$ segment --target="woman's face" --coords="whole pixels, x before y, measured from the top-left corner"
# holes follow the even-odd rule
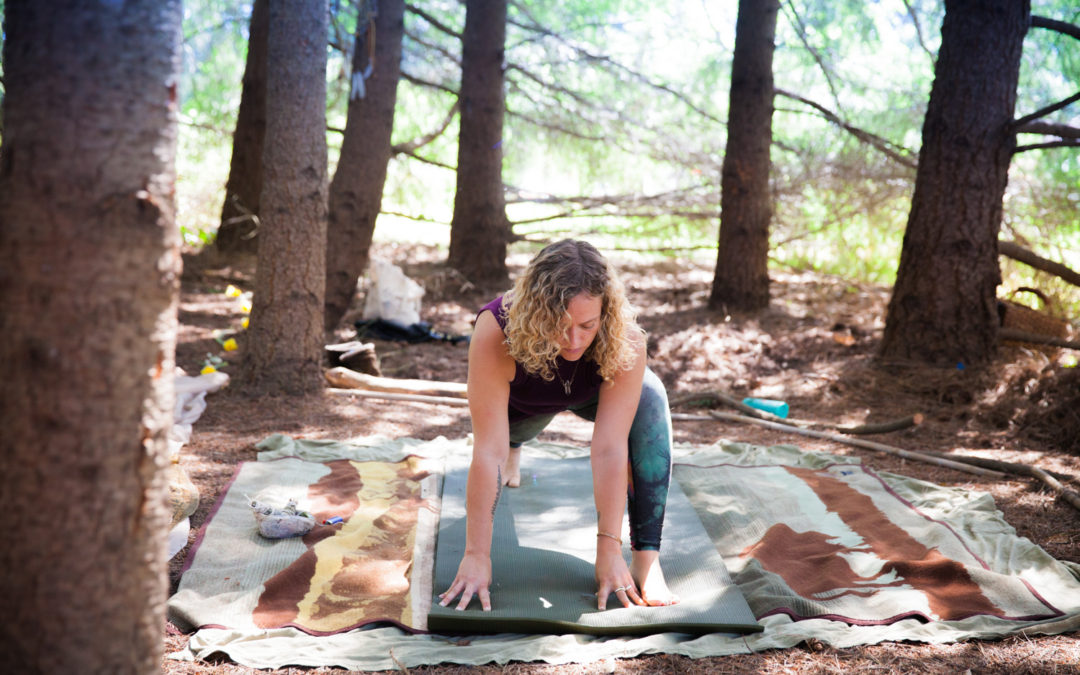
[[[602,311],[602,298],[581,292],[569,301],[562,326],[563,331],[559,343],[561,356],[567,361],[575,361],[581,358],[594,339],[599,329]]]

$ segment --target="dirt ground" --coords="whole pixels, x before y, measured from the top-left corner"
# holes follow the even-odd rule
[[[793,418],[848,425],[889,420],[922,413],[922,425],[871,437],[876,441],[910,450],[956,453],[1034,465],[1080,478],[1080,368],[1065,368],[1065,356],[1009,345],[990,369],[931,369],[879,362],[873,357],[883,326],[888,289],[809,273],[773,273],[771,309],[756,316],[732,316],[704,309],[713,273],[710,264],[676,260],[648,264],[624,260],[612,253],[650,339],[650,365],[668,387],[670,396],[718,391],[787,400]],[[201,492],[201,505],[192,518],[192,538],[239,462],[255,459],[255,443],[274,432],[309,438],[344,438],[360,435],[460,438],[470,432],[466,409],[421,403],[364,399],[329,392],[300,399],[277,397],[249,398],[228,389],[211,396],[180,461]],[[1080,673],[1080,642],[1072,635],[935,645],[892,643],[845,649],[810,644],[752,655],[699,659],[662,655],[576,665],[515,664],[467,669],[478,673],[836,673],[867,669],[885,673]],[[677,442],[707,444],[723,439],[761,444],[792,443],[806,450],[857,456],[875,469],[990,492],[1009,523],[1058,559],[1080,562],[1080,512],[1037,481],[1023,477],[991,479],[839,443],[711,419],[674,422]],[[182,290],[177,362],[188,373],[197,373],[209,353],[226,358],[225,372],[235,371],[244,349],[226,354],[216,338],[239,329],[243,316],[239,301],[223,293],[229,283],[245,291],[254,288],[251,262],[223,266],[200,257],[187,260]],[[430,247],[382,244],[373,253],[396,264],[426,288],[421,318],[447,334],[468,334],[475,310],[495,294],[472,287],[441,263],[441,254]],[[410,344],[375,342],[384,376],[464,382],[467,346],[443,342]],[[590,426],[569,415],[559,415],[541,439],[586,445]],[[162,670],[168,674],[260,672],[224,660],[193,664],[165,659]],[[163,638],[166,653],[180,650],[189,638],[169,625]],[[355,312],[344,320],[333,340],[352,340]],[[446,675],[466,671],[460,666],[432,666],[408,671]],[[184,552],[170,563],[172,589],[178,581]],[[274,673],[330,673],[334,669],[288,668]],[[682,403],[674,411],[701,415],[703,408]],[[513,275],[528,261],[522,253],[511,258]]]

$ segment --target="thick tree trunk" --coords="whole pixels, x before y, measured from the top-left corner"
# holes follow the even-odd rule
[[[774,92],[772,69],[775,31],[779,0],[740,0],[731,80],[727,146],[722,168],[722,208],[717,263],[708,305],[713,309],[736,310],[755,310],[767,307],[769,302],[769,282],[767,264],[771,199],[769,186],[771,131]]]
[[[1014,115],[1022,42],[1028,26],[1029,2],[1012,0],[950,0],[946,5],[941,47],[925,120],[915,188],[896,281],[889,305],[881,352],[882,357],[942,365],[981,365],[993,359],[998,345],[996,291],[1000,278],[997,243],[1010,158],[1016,140],[1009,127]]]
[[[503,67],[507,9],[507,0],[466,0],[466,18],[463,39],[462,77],[460,95],[460,127],[456,190],[448,262],[468,279],[480,284],[505,285],[509,279],[505,260],[510,227],[506,214],[502,177],[502,136],[505,107]]]
[[[154,673],[160,670],[167,586],[165,548],[170,515],[166,507],[167,433],[172,423],[177,300],[180,267],[179,236],[174,219],[176,111],[182,13],[179,0],[130,0],[124,3],[87,3],[76,0],[7,0],[4,29],[5,129],[0,167],[0,491],[0,595],[5,612],[0,648],[6,673]]]
[[[261,166],[266,125],[266,84],[268,0],[254,0],[250,23],[248,46],[240,104],[233,139],[233,149],[229,175],[226,186],[220,226],[215,241],[218,252],[227,254],[242,252],[254,253],[257,249],[256,235],[263,175]]]
[[[327,238],[325,323],[328,330],[337,325],[348,309],[354,296],[357,280],[367,266],[376,219],[380,210],[388,163],[391,157],[391,139],[400,69],[404,7],[404,0],[382,0],[378,5],[373,32],[369,33],[369,22],[363,22],[357,29],[353,63],[354,84],[349,102],[347,123],[340,158],[330,187]],[[372,70],[368,79],[357,81],[370,66]],[[374,47],[374,58],[369,57]]]
[[[270,3],[268,46],[267,117],[263,190],[260,201],[262,210],[253,308],[240,383],[249,392],[298,394],[323,388],[321,365],[324,346],[323,317],[326,242],[327,154],[325,135],[327,3],[323,0],[298,4]]]

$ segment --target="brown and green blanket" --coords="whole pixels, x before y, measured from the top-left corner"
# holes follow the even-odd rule
[[[440,515],[441,478],[468,465],[468,441],[300,441],[277,435],[263,442],[259,461],[242,465],[200,533],[177,592],[169,602],[169,618],[181,628],[198,629],[181,659],[223,653],[243,664],[260,668],[302,665],[378,670],[442,662],[470,663],[541,660],[558,663],[659,652],[704,656],[787,647],[811,638],[840,647],[889,640],[947,641],[1080,630],[1080,580],[1075,566],[1057,561],[1012,530],[986,494],[876,472],[847,458],[802,452],[793,446],[765,447],[737,444],[676,448],[674,478],[695,513],[709,549],[717,553],[764,632],[738,636],[722,631],[695,636],[677,632],[621,637],[504,634],[458,638],[423,632],[433,593],[433,552]],[[304,538],[270,541],[256,534],[249,499],[283,501],[295,496],[321,523]],[[523,472],[555,462],[585,457],[587,449],[538,444],[525,449]],[[537,538],[523,538],[527,523],[513,533],[520,546],[536,548]],[[334,526],[321,524],[336,515],[344,521]],[[520,506],[543,516],[543,506]]]

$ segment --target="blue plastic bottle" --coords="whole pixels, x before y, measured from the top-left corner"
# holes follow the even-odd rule
[[[773,414],[782,419],[787,417],[789,412],[789,407],[786,402],[779,400],[748,397],[741,400],[744,404],[759,410]]]

